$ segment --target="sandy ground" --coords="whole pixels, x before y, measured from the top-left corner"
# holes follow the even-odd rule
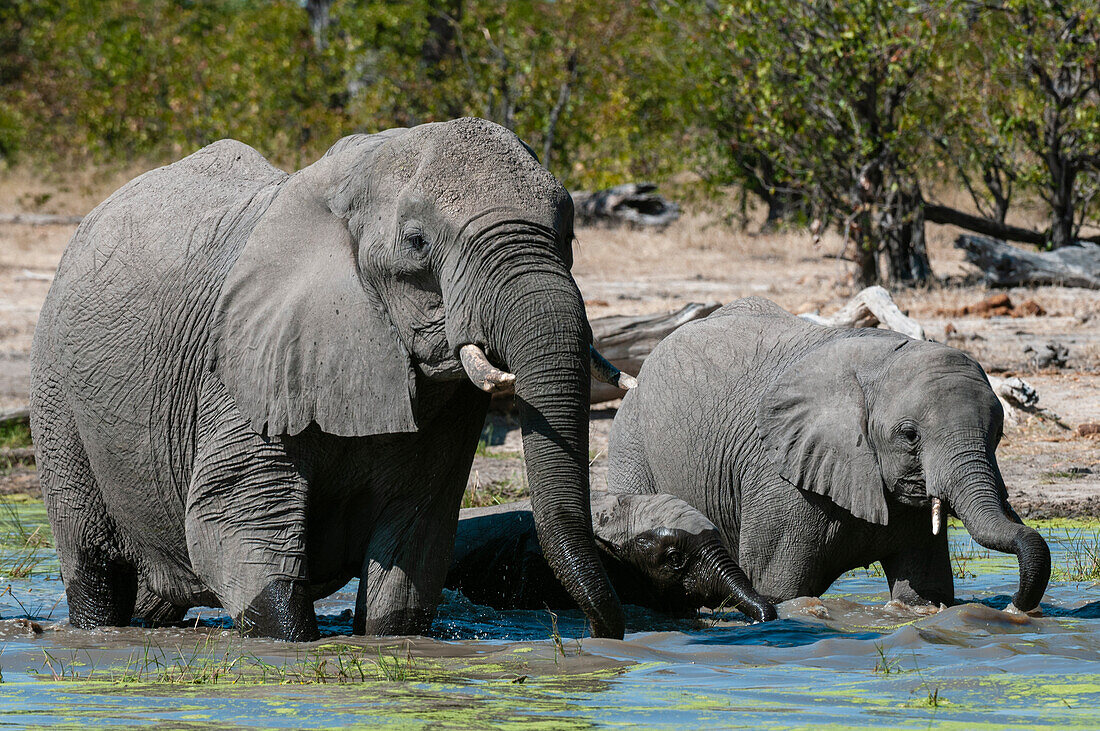
[[[998,455],[1014,506],[1030,516],[1100,515],[1100,439],[1077,436],[1074,429],[1083,422],[1100,422],[1100,292],[1060,287],[1007,290],[1014,304],[1033,299],[1046,314],[1024,318],[956,316],[951,311],[977,303],[991,294],[951,244],[956,232],[946,227],[928,227],[933,268],[943,283],[929,289],[890,288],[900,307],[923,324],[929,336],[969,351],[992,373],[1021,375],[1039,390],[1041,405],[1059,416],[1062,425],[1034,417],[1008,430]],[[713,215],[691,214],[662,232],[598,229],[579,229],[574,270],[591,318],[615,314],[654,313],[676,309],[690,302],[726,302],[749,294],[768,297],[791,311],[831,313],[856,292],[841,238],[827,235],[817,247],[805,232],[762,234],[730,230]],[[0,411],[25,405],[29,386],[29,354],[34,325],[53,271],[75,226],[0,225]],[[491,414],[470,480],[467,504],[491,502],[522,494],[526,487],[518,430],[508,414]],[[118,172],[108,176],[85,176],[79,186],[10,175],[0,180],[0,212],[85,213],[126,176]],[[615,411],[613,402],[593,409],[591,451],[594,488],[604,486],[607,438]],[[0,490],[38,491],[33,469],[15,468],[0,476]],[[1053,340],[1069,349],[1065,366],[1037,368],[1033,352]],[[61,191],[41,200],[47,190]]]

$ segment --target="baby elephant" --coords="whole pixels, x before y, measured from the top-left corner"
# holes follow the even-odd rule
[[[775,607],[756,593],[723,544],[716,526],[684,501],[668,495],[614,495],[594,492],[591,499],[593,528],[603,563],[621,601],[671,613],[682,613],[702,607],[734,607],[758,622],[776,619]],[[446,580],[446,587],[460,590],[472,601],[502,609],[574,608],[577,604],[557,580],[544,557],[537,538],[530,500],[490,507],[461,510],[454,555]]]
[[[610,492],[672,493],[699,509],[718,526],[726,543],[759,592],[773,601],[823,593],[843,572],[878,561],[883,566],[894,599],[912,603],[953,603],[953,576],[944,521],[947,511],[958,515],[975,541],[985,547],[1018,556],[1020,584],[1012,603],[1023,612],[1037,608],[1050,575],[1050,551],[1041,536],[1019,519],[1009,504],[995,454],[1002,432],[1002,409],[981,367],[965,353],[937,343],[918,341],[886,330],[826,328],[791,315],[766,299],[749,298],[728,304],[708,317],[681,327],[657,346],[640,371],[638,386],[627,394],[612,428],[608,478]]]

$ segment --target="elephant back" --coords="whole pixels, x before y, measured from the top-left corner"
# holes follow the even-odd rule
[[[39,329],[43,347],[48,347],[57,360],[80,357],[81,331],[99,339],[118,322],[126,331],[149,330],[160,324],[153,319],[162,306],[186,306],[176,302],[190,294],[201,295],[200,279],[209,288],[210,278],[224,275],[246,237],[225,237],[226,229],[254,223],[262,211],[260,190],[272,194],[287,175],[272,166],[252,148],[234,140],[222,140],[170,165],[147,172],[124,185],[85,217],[66,248],[45,304]]]
[[[179,501],[189,478],[190,455],[178,453],[179,445],[192,445],[196,406],[203,383],[207,336],[215,302],[227,273],[254,226],[287,177],[245,144],[223,139],[175,163],[144,174],[125,185],[85,217],[67,247],[40,316],[32,352],[32,371],[37,382],[54,384],[74,416],[90,458],[121,485],[148,490],[154,501]]]

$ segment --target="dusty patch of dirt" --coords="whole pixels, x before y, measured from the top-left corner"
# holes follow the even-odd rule
[[[1020,375],[1038,389],[1041,405],[1058,414],[1067,428],[1035,418],[1008,430],[998,455],[1014,506],[1025,516],[1100,515],[1100,439],[1076,435],[1075,428],[1084,422],[1100,422],[1100,292],[1065,287],[1021,288],[994,292],[980,284],[975,271],[951,245],[957,230],[929,226],[929,247],[935,273],[949,284],[923,289],[889,288],[902,310],[922,323],[930,337],[970,352],[991,372]],[[833,312],[858,290],[851,276],[851,265],[842,259],[845,243],[836,235],[826,235],[816,247],[806,232],[759,234],[729,230],[712,216],[690,215],[662,232],[586,228],[578,229],[574,272],[592,318],[616,314],[638,314],[674,310],[690,302],[726,302],[748,295],[766,296],[793,312]],[[75,226],[0,225],[0,411],[26,404],[29,383],[29,352],[34,323],[49,286],[48,281]],[[493,414],[471,473],[467,504],[482,504],[513,499],[527,492],[519,428],[507,414]],[[123,180],[117,176],[96,183],[94,178],[36,207],[27,202],[40,200],[49,186],[29,179],[0,179],[1,199],[15,201],[24,210],[60,213],[84,213]],[[605,486],[607,441],[616,403],[593,409],[590,453],[594,489]],[[33,470],[18,469],[0,476],[0,492],[39,490]],[[1066,349],[1064,368],[1042,368],[1035,356],[1053,343]],[[1005,294],[1012,303],[1030,303],[1000,315],[976,306],[994,294]]]

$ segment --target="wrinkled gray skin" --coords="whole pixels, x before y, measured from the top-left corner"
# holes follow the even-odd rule
[[[571,270],[572,202],[564,189],[508,130],[484,120],[463,119],[341,139],[319,162],[288,176],[241,142],[224,140],[128,183],[86,217],[65,252],[40,318],[33,348],[32,423],[44,491],[75,626],[127,625],[133,617],[168,621],[195,605],[221,605],[249,632],[299,641],[318,636],[312,603],[357,575],[361,580],[353,627],[358,633],[401,634],[425,631],[440,597],[465,484],[489,399],[467,381],[456,353],[464,344],[478,344],[494,363],[514,373],[536,524],[549,562],[601,636],[622,636],[622,611],[599,560],[591,531],[587,468],[590,330]]]
[[[775,602],[806,595],[820,595],[845,571],[880,560],[894,598],[908,603],[953,603],[954,593],[946,526],[937,537],[931,530],[931,499],[938,496],[982,546],[1018,555],[1021,585],[1012,602],[1023,611],[1037,607],[1051,573],[1049,549],[1037,532],[1022,524],[1010,506],[994,453],[1002,433],[1002,410],[979,364],[959,350],[881,330],[824,328],[793,316],[767,300],[750,298],[730,303],[703,320],[685,325],[662,342],[644,363],[637,388],[628,393],[614,422],[609,452],[609,488],[616,492],[670,493],[683,498],[715,522],[758,592]]]
[[[703,607],[735,607],[757,622],[776,619],[776,608],[756,593],[723,544],[717,527],[684,501],[668,495],[593,493],[591,502],[594,531],[603,564],[621,601],[666,612],[683,613]],[[536,537],[530,501],[524,501],[489,507],[461,510],[455,548],[445,586],[463,591],[474,602],[502,609],[576,608],[576,604],[550,570]]]

